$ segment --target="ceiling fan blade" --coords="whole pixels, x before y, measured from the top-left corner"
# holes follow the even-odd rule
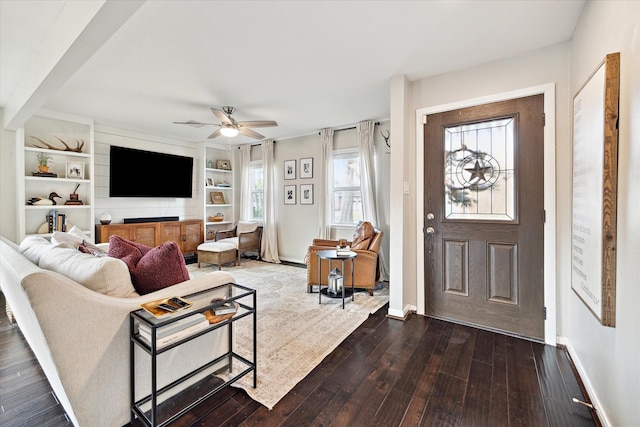
[[[256,139],[260,140],[265,138],[264,136],[252,130],[245,127],[240,127],[239,129],[238,127],[238,132],[243,135]]]
[[[217,137],[221,135],[221,130],[219,129],[218,129],[212,133],[212,134],[208,136],[208,139],[212,139]]]
[[[211,108],[212,113],[224,124],[228,124],[235,125],[234,120],[230,118],[227,114],[220,110],[213,108]]]
[[[251,128],[258,127],[274,127],[279,125],[276,121],[241,121],[236,123],[240,126],[242,126]]]
[[[190,121],[182,122],[172,122],[175,124],[182,124],[198,128],[207,125],[212,125],[208,123],[197,122],[192,120],[188,120]]]

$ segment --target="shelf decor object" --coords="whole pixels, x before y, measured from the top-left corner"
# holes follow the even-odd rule
[[[616,327],[616,260],[617,232],[618,118],[620,83],[620,53],[613,53],[608,55],[575,96],[573,102],[573,162],[571,287],[603,326]]]

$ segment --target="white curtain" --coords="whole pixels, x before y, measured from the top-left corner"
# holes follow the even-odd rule
[[[369,221],[376,227],[380,227],[376,194],[375,175],[374,131],[375,125],[373,121],[363,121],[356,125],[358,137],[360,156],[360,168],[361,186],[363,205],[363,219]],[[388,269],[383,252],[382,246],[379,252],[379,259],[381,270],[381,275],[384,280],[388,279]]]
[[[331,204],[333,180],[332,164],[333,142],[334,129],[326,128],[321,130],[321,155],[319,163],[319,169],[321,188],[318,194],[318,222],[319,224],[318,237],[322,239],[329,239],[331,236]]]
[[[240,220],[247,220],[251,219],[251,200],[250,177],[250,161],[251,145],[247,144],[240,147],[240,168],[241,172],[240,191],[240,211],[239,216]]]
[[[275,263],[280,263],[278,253],[277,230],[277,223],[275,213],[275,202],[276,198],[275,185],[275,165],[273,147],[273,140],[266,140],[261,143],[263,158],[263,178],[264,200],[264,218],[261,251],[261,256],[262,260]]]

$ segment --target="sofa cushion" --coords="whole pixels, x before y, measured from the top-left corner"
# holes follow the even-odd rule
[[[376,232],[370,222],[362,222],[357,228],[353,236],[353,241],[351,247],[353,249],[368,249],[371,242]]]
[[[258,227],[258,222],[254,221],[239,221],[237,226],[237,230],[236,233],[238,234],[251,232],[255,231]]]
[[[130,297],[137,296],[126,264],[116,258],[98,257],[69,248],[55,248],[42,253],[39,264],[41,268],[57,272],[75,281],[92,290],[106,295],[118,297]]]
[[[41,236],[27,236],[21,243],[18,250],[30,261],[39,267],[42,254],[55,248],[68,247],[66,244],[53,244]]]
[[[116,256],[125,262],[129,269],[135,289],[141,294],[146,294],[190,279],[184,258],[176,242],[167,242],[155,248],[151,248],[140,244],[123,239],[117,236],[111,236],[109,247],[109,256]]]

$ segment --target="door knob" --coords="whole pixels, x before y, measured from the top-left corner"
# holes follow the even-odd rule
[[[426,229],[426,233],[430,235],[434,234],[435,233],[435,229],[432,227],[427,227]]]

